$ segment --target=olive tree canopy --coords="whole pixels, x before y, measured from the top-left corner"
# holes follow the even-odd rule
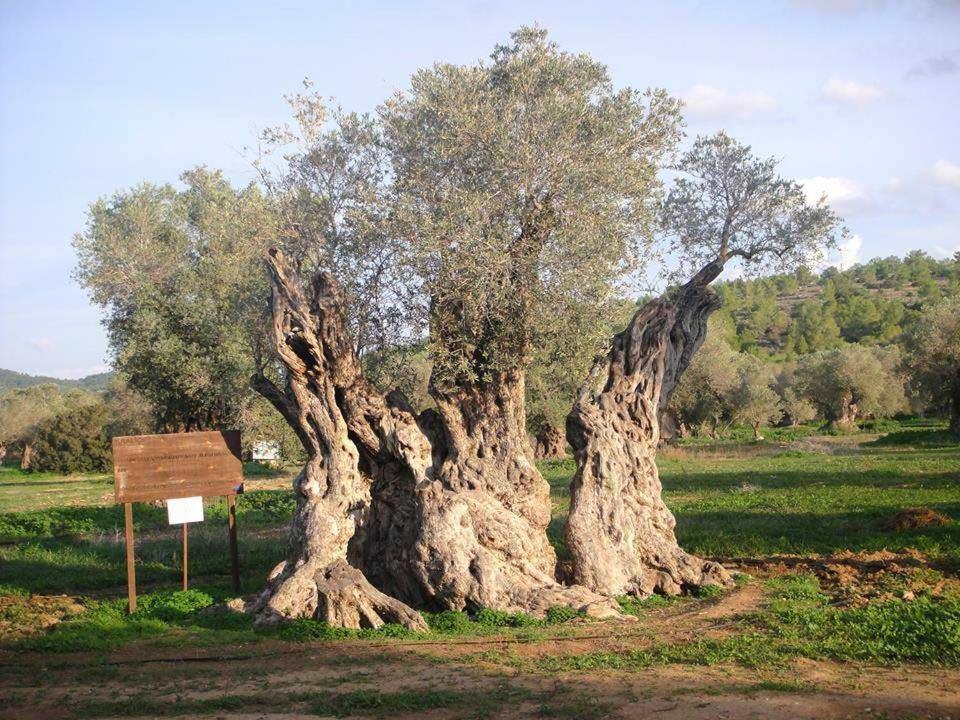
[[[907,355],[906,362],[919,386],[938,405],[948,410],[950,418],[950,430],[960,435],[960,298],[953,298],[942,302],[925,311],[907,337]]]
[[[689,151],[683,154],[675,168],[678,173],[662,206],[660,215],[661,229],[669,239],[670,249],[677,254],[684,268],[696,270],[714,261],[722,264],[738,258],[749,273],[773,267],[779,271],[791,271],[822,259],[826,250],[834,246],[847,232],[823,198],[815,205],[808,204],[801,184],[778,176],[776,158],[757,158],[750,148],[721,131],[711,136],[698,137]]]
[[[614,284],[641,258],[639,250],[650,243],[659,188],[656,172],[680,136],[679,103],[661,90],[642,92],[613,86],[604,65],[587,56],[562,52],[539,28],[524,28],[514,33],[510,44],[497,46],[489,61],[467,66],[439,64],[414,74],[409,91],[386,101],[381,111],[395,179],[397,231],[408,241],[411,260],[428,293],[432,351],[438,380],[475,379],[494,371],[523,366],[528,360],[532,334],[540,324],[561,324],[584,313],[606,312]]]

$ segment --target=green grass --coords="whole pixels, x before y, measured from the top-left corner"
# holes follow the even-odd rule
[[[541,671],[560,672],[574,670],[639,669],[668,664],[714,665],[720,663],[734,663],[752,667],[763,667],[799,657],[845,661],[867,661],[881,664],[918,663],[949,667],[960,667],[960,596],[937,597],[923,596],[909,602],[896,599],[872,602],[862,607],[834,607],[814,576],[801,574],[781,577],[767,584],[768,601],[764,609],[741,618],[739,632],[725,637],[701,638],[688,642],[654,643],[648,648],[626,651],[609,651],[551,655],[532,661],[532,667]]]
[[[659,461],[665,500],[677,517],[676,535],[687,550],[709,557],[761,557],[785,553],[800,555],[868,550],[914,548],[929,554],[943,572],[956,572],[960,564],[960,447],[944,440],[942,423],[895,421],[868,430],[891,433],[882,439],[846,437],[810,453],[804,440],[791,447],[782,438],[763,443],[725,444],[718,450],[702,443],[666,453]],[[31,593],[81,595],[85,611],[62,621],[51,631],[13,640],[20,648],[44,651],[109,650],[133,641],[177,645],[252,642],[269,636],[298,641],[408,638],[411,633],[397,626],[350,632],[305,619],[270,630],[255,628],[248,617],[204,609],[231,596],[225,502],[212,498],[206,506],[206,522],[191,527],[190,594],[170,593],[180,580],[180,529],[167,526],[165,509],[140,504],[135,507],[140,612],[126,616],[122,509],[112,504],[110,477],[65,478],[0,469],[0,493],[22,498],[24,510],[0,512],[0,595],[28,598]],[[874,601],[862,609],[839,609],[808,583],[809,596],[797,596],[806,581],[792,580],[790,588],[770,586],[771,605],[732,638],[635,651],[633,656],[596,654],[562,662],[587,667],[641,666],[669,662],[730,662],[761,664],[799,655],[890,662],[958,663],[945,642],[957,642],[957,600],[919,597],[915,602]],[[252,491],[238,498],[242,580],[247,593],[262,587],[265,576],[286,551],[286,527],[295,506],[291,490]],[[434,634],[441,637],[496,635],[531,639],[575,632],[575,613],[554,607],[545,620],[493,611],[424,614]],[[548,533],[562,561],[567,555],[562,539],[574,463],[569,459],[539,464],[551,487],[554,515]],[[928,506],[954,519],[947,525],[900,533],[881,530],[881,521],[903,507]],[[620,598],[623,611],[642,617],[670,604],[698,602],[697,598]],[[106,502],[46,504],[59,487],[69,493],[81,485]],[[8,611],[11,618],[31,617],[15,602]]]

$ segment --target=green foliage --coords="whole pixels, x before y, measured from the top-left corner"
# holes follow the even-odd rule
[[[912,252],[905,258],[877,258],[842,272],[832,268],[816,276],[801,272],[719,283],[717,287],[723,302],[722,312],[730,330],[725,335],[734,349],[772,358],[787,358],[833,348],[845,342],[857,342],[867,345],[903,345],[921,313],[937,302],[937,296],[954,297],[960,292],[960,264],[954,259],[937,260],[921,252]]]
[[[105,404],[98,403],[79,407],[59,414],[40,423],[35,432],[33,442],[34,454],[29,468],[41,471],[65,473],[106,472],[111,469],[111,445],[107,430],[109,418]]]
[[[137,615],[148,618],[154,618],[167,621],[184,619],[190,615],[213,604],[214,600],[212,596],[199,590],[187,589],[189,590],[164,593],[155,593],[145,596],[138,600]]]
[[[888,417],[905,409],[904,379],[899,370],[899,351],[895,348],[873,348],[855,344],[850,344],[832,350],[822,351],[802,358],[796,373],[797,391],[820,410],[824,418],[833,423],[850,425],[860,416]]]

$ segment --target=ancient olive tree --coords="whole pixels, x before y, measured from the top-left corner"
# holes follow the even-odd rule
[[[747,273],[773,265],[785,270],[815,258],[842,233],[837,216],[822,202],[811,207],[798,184],[778,177],[775,159],[756,159],[748,148],[723,133],[698,139],[676,166],[679,174],[663,203],[660,221],[683,268],[693,269],[689,280],[639,309],[625,329],[613,338],[609,351],[594,367],[567,420],[567,435],[579,465],[571,486],[571,510],[565,538],[573,556],[573,582],[607,594],[664,592],[670,594],[704,585],[730,583],[723,567],[687,554],[678,545],[673,530],[675,520],[662,501],[660,481],[654,459],[660,435],[660,414],[705,337],[708,317],[720,304],[710,285],[730,261],[738,261]]]
[[[896,347],[883,348],[848,344],[840,348],[819,352],[803,357],[796,372],[797,389],[820,413],[831,426],[838,429],[855,429],[857,419],[871,417],[888,417],[906,408],[903,377],[900,373],[900,353]]]
[[[556,580],[556,558],[545,533],[551,515],[547,484],[535,467],[526,429],[525,376],[538,331],[609,303],[614,285],[637,257],[638,244],[651,235],[659,163],[678,138],[678,104],[664,93],[614,89],[601,63],[559,51],[538,29],[521,29],[487,61],[469,66],[437,65],[413,76],[410,89],[384,103],[378,117],[390,163],[390,232],[400,241],[398,261],[420,296],[406,320],[425,328],[432,367],[428,390],[434,407],[417,415],[400,392],[384,395],[365,377],[351,328],[349,296],[338,273],[323,264],[306,273],[280,251],[270,254],[276,351],[287,375],[284,385],[262,386],[305,443],[309,459],[296,484],[298,499],[290,555],[274,572],[257,606],[264,618],[308,615],[351,626],[393,621],[420,628],[423,622],[412,607],[464,609],[487,607],[542,614],[553,605],[575,606],[597,614],[617,612],[614,601],[583,588],[564,586]]]
[[[5,458],[11,446],[18,445],[20,449],[20,468],[26,470],[31,467],[35,432],[40,423],[56,414],[64,405],[64,398],[56,384],[47,383],[23,389],[12,389],[0,394],[0,463]]]
[[[907,365],[915,382],[933,402],[948,411],[950,419],[950,431],[960,435],[960,298],[953,298],[942,302],[925,311],[907,338]]]
[[[712,321],[708,325],[706,338],[683,375],[669,401],[669,407],[681,436],[693,433],[717,437],[729,421],[729,406],[728,399],[737,382],[738,355],[720,334]]]
[[[773,372],[771,367],[755,356],[741,353],[738,358],[737,369],[737,379],[729,398],[731,422],[748,424],[752,427],[755,440],[764,440],[760,429],[763,425],[779,421],[783,414],[779,397],[773,387]]]

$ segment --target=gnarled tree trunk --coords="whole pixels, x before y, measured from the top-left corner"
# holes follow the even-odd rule
[[[671,594],[706,585],[730,585],[730,576],[720,565],[689,555],[680,548],[674,534],[674,518],[661,499],[661,486],[654,458],[659,439],[659,409],[666,404],[681,375],[705,338],[707,318],[720,305],[715,293],[708,286],[723,268],[717,261],[705,267],[671,299],[657,299],[639,309],[626,329],[614,337],[611,349],[601,363],[597,363],[567,419],[567,435],[575,454],[578,468],[571,484],[571,510],[565,535],[573,558],[573,581],[604,594]],[[600,376],[605,380],[598,393],[594,392]]]
[[[20,465],[20,469],[25,471],[29,469],[30,467],[33,455],[33,449],[31,441],[23,441]]]
[[[551,606],[572,606],[598,616],[618,613],[615,602],[581,587],[564,587],[555,580],[556,557],[545,535],[550,518],[549,486],[534,466],[525,427],[523,371],[503,371],[481,381],[430,389],[437,408],[417,417],[399,392],[383,396],[364,378],[345,329],[339,290],[331,275],[320,273],[305,291],[277,252],[269,260],[274,282],[273,302],[276,343],[288,377],[284,392],[259,375],[252,383],[287,419],[307,449],[310,460],[295,482],[298,498],[289,558],[274,570],[256,608],[264,619],[307,616],[354,628],[389,621],[423,629],[424,623],[411,606],[434,609],[476,609],[484,607],[543,615]]]
[[[534,452],[536,459],[560,459],[566,457],[566,449],[567,445],[564,433],[558,428],[546,422],[541,425],[537,433]]]

